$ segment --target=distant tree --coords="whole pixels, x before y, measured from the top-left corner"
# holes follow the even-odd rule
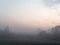
[[[5,39],[9,39],[11,35],[10,36],[9,27],[7,25],[4,30],[4,37]]]
[[[9,32],[9,28],[8,25],[5,29],[5,32]]]
[[[55,40],[59,40],[60,42],[60,26],[59,25],[57,26],[53,28],[52,29],[52,33],[54,41]]]

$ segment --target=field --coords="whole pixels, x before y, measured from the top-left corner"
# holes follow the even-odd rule
[[[16,40],[8,39],[10,40],[6,39],[3,39],[5,40],[1,39],[0,41],[0,45],[25,45],[26,44],[31,45],[34,44],[32,45],[38,44],[36,45],[43,44],[45,45],[46,44],[60,44],[60,42],[50,41],[45,41],[33,40]]]

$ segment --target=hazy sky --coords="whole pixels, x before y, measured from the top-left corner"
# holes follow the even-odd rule
[[[28,27],[32,27],[39,28],[37,27],[46,28],[52,27],[60,23],[60,0],[0,0],[0,25],[4,25],[17,26],[18,25],[23,26],[21,25]]]

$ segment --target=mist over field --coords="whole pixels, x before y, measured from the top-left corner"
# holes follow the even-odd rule
[[[56,26],[51,28],[47,30],[43,30],[39,28],[34,30],[35,29],[32,29],[30,28],[31,31],[29,32],[30,31],[26,31],[30,29],[25,29],[25,32],[23,31],[24,29],[20,29],[20,31],[22,30],[22,32],[18,32],[14,31],[11,30],[8,26],[3,29],[0,29],[0,40],[14,40],[25,41],[23,40],[28,41],[26,40],[30,41],[34,41],[32,42],[36,41],[41,42],[47,41],[50,42],[51,41],[56,42],[60,42],[60,25],[58,25]],[[17,29],[17,31],[18,31],[18,30]],[[33,30],[33,31],[32,32],[32,30]]]

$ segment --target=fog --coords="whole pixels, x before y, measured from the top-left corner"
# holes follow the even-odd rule
[[[20,28],[15,27],[15,29],[12,29],[11,27],[8,26],[4,27],[4,29],[3,28],[0,28],[0,32],[1,32],[0,36],[5,36],[5,33],[7,37],[6,37],[8,39],[9,36],[12,37],[12,35],[14,35],[15,34],[16,37],[18,39],[19,38],[20,39],[20,37],[22,37],[23,39],[25,39],[24,37],[28,37],[29,36],[30,39],[34,39],[34,40],[40,40],[41,38],[42,40],[49,40],[50,41],[50,40],[56,40],[59,41],[60,38],[59,37],[60,37],[59,34],[60,34],[60,25],[58,25],[47,30],[43,30],[43,29],[37,28],[37,29],[36,28],[34,29],[34,28],[27,28],[26,26],[25,28],[22,27],[22,28],[21,27]],[[30,38],[32,36],[33,38]],[[21,36],[24,36],[24,37]],[[28,38],[25,38],[28,39]],[[53,38],[56,38],[56,39]],[[16,30],[18,30],[16,31]],[[4,34],[2,35],[2,34]],[[8,35],[8,34],[10,34]],[[11,36],[10,35],[11,35]],[[55,37],[54,37],[55,36]],[[3,37],[4,38],[4,37]],[[14,37],[15,38],[15,37]],[[59,38],[59,39],[58,38]]]
[[[4,44],[7,44],[8,41],[8,44],[23,44],[23,43],[26,44],[38,44],[45,43],[43,44],[47,43],[51,44],[49,43],[60,43],[60,25],[56,25],[56,26],[48,29],[38,28],[34,28],[23,26],[0,26],[0,42],[2,42],[3,40]],[[10,41],[11,41],[11,42],[10,43]],[[16,42],[17,42],[18,43],[16,43]],[[27,43],[27,42],[28,42],[29,43]]]

